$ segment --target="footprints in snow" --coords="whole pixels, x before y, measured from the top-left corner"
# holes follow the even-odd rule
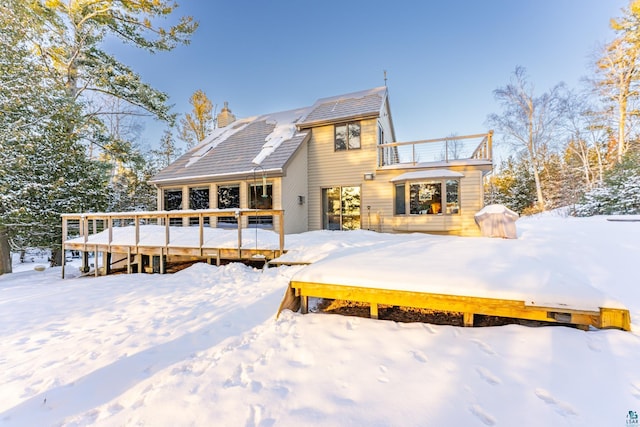
[[[488,426],[492,426],[496,424],[495,418],[486,412],[480,405],[474,404],[469,407],[469,411],[475,416],[484,424]]]
[[[565,402],[560,401],[554,398],[547,390],[541,388],[535,389],[535,395],[540,399],[547,404],[552,406],[557,413],[563,416],[572,415],[577,415],[577,413],[573,407],[569,404]]]
[[[496,385],[501,384],[501,380],[493,374],[487,369],[483,367],[478,367],[477,366],[476,371],[481,378],[486,382],[491,385]]]

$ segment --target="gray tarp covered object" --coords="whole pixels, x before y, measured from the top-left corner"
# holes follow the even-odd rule
[[[519,217],[517,213],[502,205],[494,204],[485,207],[474,215],[475,220],[481,230],[481,234],[486,237],[495,237],[517,239],[517,233],[515,223]]]

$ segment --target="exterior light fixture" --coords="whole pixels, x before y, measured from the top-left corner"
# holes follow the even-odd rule
[[[375,176],[376,175],[372,172],[369,172],[364,174],[364,180],[373,180]]]
[[[298,195],[298,203],[299,205],[303,205],[305,201],[305,197],[302,195]]]

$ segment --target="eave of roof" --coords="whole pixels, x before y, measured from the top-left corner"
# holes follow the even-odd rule
[[[329,125],[339,123],[343,123],[353,121],[372,119],[378,118],[380,116],[379,111],[375,113],[371,113],[340,117],[339,118],[323,120],[319,120],[311,122],[307,122],[297,125],[298,130],[303,130],[318,126]]]
[[[211,174],[196,176],[175,177],[171,178],[152,180],[149,181],[149,183],[159,186],[165,187],[173,185],[192,184],[211,182],[219,182],[235,180],[243,180],[252,179],[253,175],[257,169],[249,169],[251,170],[240,171],[232,173],[218,174]],[[273,169],[259,169],[260,178],[264,174],[267,178],[278,177],[282,176],[284,172],[282,168],[275,168]]]
[[[464,177],[464,174],[454,171],[447,169],[430,169],[428,170],[423,170],[417,171],[407,172],[391,179],[390,182],[396,182],[414,180],[423,179],[446,178],[459,178]]]

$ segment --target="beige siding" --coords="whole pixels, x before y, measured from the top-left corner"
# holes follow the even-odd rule
[[[321,194],[323,188],[338,186],[362,186],[361,203],[365,211],[367,204],[367,194],[363,185],[363,176],[365,172],[375,172],[376,165],[377,119],[368,119],[360,122],[361,126],[361,148],[354,150],[334,151],[334,126],[330,125],[313,128],[308,147],[308,173],[309,195],[308,199],[309,219],[309,230],[317,230],[322,228],[322,207]]]
[[[281,180],[281,191],[282,197],[277,199],[282,201],[282,208],[285,212],[285,217],[284,222],[286,234],[298,233],[303,232],[308,230],[308,200],[307,161],[308,152],[307,145],[303,144],[298,150],[290,161],[286,169],[286,174]],[[299,204],[299,196],[303,196],[303,203]]]
[[[366,182],[366,188],[367,198],[371,206],[371,229],[384,232],[414,232],[418,231],[425,232],[467,235],[479,235],[479,229],[475,223],[474,214],[483,207],[482,182],[482,171],[478,169],[457,167],[453,169],[464,174],[464,177],[460,179],[460,214],[452,215],[393,215],[394,195],[395,184],[389,181],[393,178],[407,172],[407,169],[398,169],[392,170],[378,169],[375,180]]]

